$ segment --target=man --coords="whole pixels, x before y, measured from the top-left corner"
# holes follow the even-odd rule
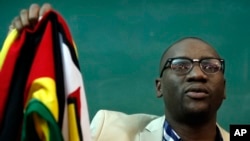
[[[216,128],[216,114],[225,96],[224,62],[209,44],[197,38],[184,38],[176,43],[166,51],[162,58],[160,68],[160,74],[161,78],[157,79],[156,82],[158,96],[162,96],[165,104],[165,111],[166,121],[183,140],[212,140],[220,133]]]
[[[127,141],[131,140],[140,141],[177,141],[181,140],[188,141],[228,141],[229,137],[228,133],[216,124],[216,118],[217,112],[225,96],[224,59],[223,61],[213,48],[206,42],[198,38],[188,37],[180,40],[175,43],[165,51],[162,57],[160,65],[160,78],[156,79],[157,97],[163,97],[165,105],[165,117],[157,117],[150,115],[137,114],[133,115],[126,115],[121,113],[105,111],[98,112],[92,122],[92,135],[98,140],[103,141],[114,140]]]
[[[160,77],[156,79],[157,96],[164,99],[165,107],[165,115],[161,117],[153,116],[155,115],[140,114],[128,115],[118,112],[102,110],[97,113],[92,122],[91,127],[93,140],[104,141],[175,141],[179,140],[188,141],[229,141],[229,134],[217,124],[216,120],[217,112],[222,102],[226,97],[225,92],[225,86],[226,82],[224,76],[224,61],[209,44],[201,39],[193,37],[189,37],[179,40],[172,45],[163,53],[160,65]],[[9,29],[15,28],[21,31],[23,27],[32,27],[37,22],[38,18],[53,8],[50,4],[45,4],[41,7],[33,3],[28,10],[22,10],[19,16],[14,19]]]

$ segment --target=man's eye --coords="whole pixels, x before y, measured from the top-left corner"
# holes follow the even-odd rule
[[[190,65],[187,63],[180,63],[176,64],[173,64],[173,69],[189,69]]]
[[[219,68],[219,66],[215,64],[204,64],[203,67],[204,70],[208,70],[212,72],[217,71]]]

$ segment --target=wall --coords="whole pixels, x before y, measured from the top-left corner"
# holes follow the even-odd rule
[[[230,0],[226,1],[203,1],[195,0],[192,2],[183,1],[157,0],[151,2],[147,0],[110,0],[106,1],[76,0],[67,1],[51,0],[53,7],[59,11],[67,21],[79,50],[80,62],[86,88],[88,104],[91,118],[93,117],[97,110],[102,109],[116,110],[131,113],[136,113],[140,112],[161,115],[163,114],[163,105],[162,99],[157,99],[155,95],[154,81],[158,74],[158,67],[161,54],[165,48],[178,38],[185,36],[198,36],[211,43],[219,52],[226,61],[226,71],[227,85],[226,89],[227,97],[218,113],[218,121],[224,128],[229,129],[229,124],[250,124],[250,93],[248,89],[250,86],[250,22],[250,1],[245,0],[237,1]],[[33,0],[17,1],[1,0],[0,5],[1,20],[0,25],[0,42],[3,43],[5,37],[10,23],[14,16],[16,16],[22,8],[27,8]],[[41,0],[37,2],[41,5],[44,1]]]

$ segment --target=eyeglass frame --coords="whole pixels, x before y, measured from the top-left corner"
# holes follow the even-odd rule
[[[225,68],[225,60],[220,58],[205,58],[197,59],[193,59],[186,57],[175,57],[173,58],[168,58],[165,63],[164,66],[161,71],[160,76],[161,78],[163,74],[163,73],[167,68],[171,68],[172,71],[172,68],[171,67],[173,60],[178,59],[186,59],[191,61],[192,65],[192,66],[191,69],[186,73],[188,73],[193,69],[194,65],[193,65],[195,62],[199,63],[199,66],[203,73],[204,72],[207,74],[214,74],[212,73],[208,73],[203,70],[200,65],[201,61],[208,59],[215,59],[219,61],[220,61],[221,65],[220,70],[218,71],[222,71],[223,75],[224,74]]]

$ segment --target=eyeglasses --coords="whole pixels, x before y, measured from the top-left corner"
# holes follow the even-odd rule
[[[221,71],[224,73],[225,64],[223,59],[215,58],[210,58],[196,59],[192,59],[183,57],[179,57],[177,58],[171,58],[167,59],[166,63],[165,63],[163,68],[160,74],[160,77],[162,77],[164,70],[168,68],[171,68],[175,73],[180,74],[185,74],[189,73],[192,69],[194,65],[192,64],[197,63],[199,63],[199,66],[204,73],[211,74],[216,73],[220,71]]]

